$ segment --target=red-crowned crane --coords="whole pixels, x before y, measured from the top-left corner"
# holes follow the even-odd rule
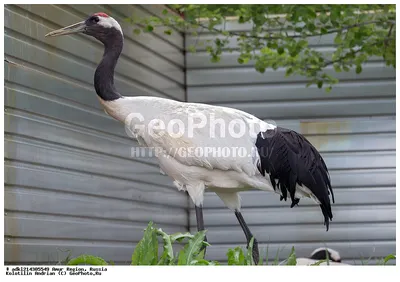
[[[109,115],[128,126],[134,134],[139,143],[158,150],[157,156],[161,170],[171,177],[176,187],[180,190],[187,191],[195,206],[198,230],[204,230],[203,214],[202,209],[205,189],[215,192],[229,209],[234,212],[246,237],[248,244],[253,236],[240,212],[241,208],[240,198],[237,192],[255,189],[274,192],[280,194],[280,200],[286,200],[289,194],[292,208],[298,204],[300,198],[305,197],[311,198],[320,206],[327,232],[332,218],[330,195],[334,204],[334,199],[328,171],[323,159],[313,145],[302,135],[294,131],[276,126],[263,121],[250,114],[232,108],[196,103],[181,102],[163,98],[142,96],[126,97],[118,93],[114,85],[114,70],[123,48],[124,39],[122,29],[116,20],[104,13],[95,13],[84,21],[50,32],[45,36],[57,36],[75,33],[82,33],[93,37],[102,42],[105,48],[103,57],[94,74],[94,87],[101,104]],[[254,240],[253,259],[258,263],[258,242]],[[220,135],[215,134],[216,121],[220,129]],[[202,122],[193,122],[199,118]],[[167,122],[168,126],[163,126],[163,122]],[[177,134],[175,125],[179,125]],[[225,135],[227,127],[229,132]]]

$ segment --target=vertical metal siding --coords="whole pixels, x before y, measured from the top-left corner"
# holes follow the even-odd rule
[[[278,249],[284,248],[280,253],[280,259],[286,258],[293,244],[299,256],[308,256],[314,248],[327,246],[338,250],[345,262],[360,263],[360,259],[372,257],[372,261],[395,251],[395,83],[395,70],[386,67],[379,58],[374,58],[363,66],[363,71],[359,76],[352,72],[335,74],[341,82],[328,94],[316,87],[306,88],[304,77],[285,77],[284,70],[268,70],[262,75],[253,69],[254,61],[243,66],[236,63],[238,53],[224,53],[219,64],[211,63],[208,52],[201,50],[194,54],[187,52],[187,89],[188,101],[214,104],[232,107],[249,112],[263,119],[275,121],[277,125],[293,129],[304,134],[321,152],[330,170],[336,202],[333,206],[334,217],[329,232],[325,232],[320,208],[309,200],[301,199],[299,207],[289,208],[290,202],[279,202],[279,196],[265,192],[253,191],[241,193],[244,217],[260,244],[261,249],[269,248],[269,259],[273,259]],[[227,209],[215,194],[206,192],[204,218],[211,246],[207,252],[208,259],[226,260],[227,249],[238,245],[245,245],[245,237],[233,213]],[[310,43],[323,52],[332,51],[332,35],[309,39]],[[186,36],[186,47],[197,43],[198,48],[206,48],[200,43],[213,38],[210,34],[200,32],[199,36]],[[229,23],[224,27],[229,30],[250,29],[234,23]],[[196,230],[195,212],[192,207],[190,217],[191,231]],[[234,38],[229,47],[237,47]]]
[[[115,82],[119,91],[125,95],[151,95],[183,100],[185,95],[184,74],[183,35],[176,33],[172,38],[160,33],[148,33],[138,36],[133,34],[133,26],[125,22],[123,18],[131,16],[148,16],[161,11],[162,6],[102,5],[5,5],[5,12],[5,232],[5,263],[54,263],[65,259],[69,251],[74,255],[89,253],[118,262],[129,261],[134,245],[142,236],[144,227],[151,219],[169,232],[187,231],[188,217],[187,196],[173,188],[170,180],[160,174],[154,159],[131,159],[131,147],[138,145],[126,135],[123,126],[108,116],[102,111],[92,85],[94,71],[103,53],[102,44],[84,35],[78,35],[49,39],[43,37],[49,31],[81,20],[91,13],[101,11],[107,12],[120,22],[125,36],[124,49],[116,69]]]

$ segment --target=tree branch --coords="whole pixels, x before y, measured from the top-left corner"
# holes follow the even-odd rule
[[[335,60],[331,61],[326,61],[322,67],[323,67],[323,68],[333,64],[338,63],[347,58],[345,57],[347,56],[343,56]],[[356,54],[363,51],[363,49],[361,48],[355,51],[353,51],[353,54]],[[371,46],[375,45],[377,44],[373,44]]]
[[[319,66],[321,70],[316,70],[316,74],[326,67],[342,61],[348,58],[346,56],[342,56],[337,59],[332,61],[328,60],[323,60],[325,61],[320,63],[322,64]],[[287,66],[296,67],[300,67],[303,71],[307,72],[310,68],[310,65],[308,64],[303,64],[300,62],[292,62],[294,63],[290,63],[280,66],[283,67],[289,67]],[[370,47],[377,45],[383,41],[378,41],[367,45]],[[353,54],[356,54],[365,51],[363,48],[361,48],[353,52]],[[385,38],[384,41],[387,40],[395,40],[392,38]]]
[[[386,47],[388,43],[389,40],[390,42],[390,39],[389,39],[391,35],[393,27],[394,27],[395,23],[392,23],[389,30],[387,37],[384,42],[385,46]]]
[[[347,56],[343,56],[335,60],[331,61],[327,61],[323,64],[322,68],[326,67],[335,63],[338,63],[347,58],[345,57]],[[382,42],[382,41],[378,41],[368,45],[368,47],[376,46],[377,45]],[[364,51],[364,48],[361,48],[351,53],[356,54]],[[386,37],[383,41],[384,42],[392,40],[393,39]]]
[[[304,35],[295,35],[285,36],[285,38],[301,38],[305,37],[322,36],[328,34],[336,33],[339,32],[357,27],[359,27],[371,24],[382,23],[382,21],[374,20],[376,21],[369,21],[342,27],[343,28],[329,30],[325,33],[321,33]],[[247,38],[262,39],[262,40],[277,39],[281,39],[284,37],[278,37],[274,36],[264,37],[259,36],[249,35],[245,33],[241,33],[228,31],[224,31],[216,28],[212,28],[212,30],[216,32],[221,34],[224,32],[228,32],[230,35],[235,36],[243,36]],[[208,29],[210,28],[203,24],[198,22],[197,24],[202,27]],[[392,27],[397,22],[393,21],[386,21],[392,23]]]

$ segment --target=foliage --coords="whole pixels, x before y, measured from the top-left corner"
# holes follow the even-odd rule
[[[90,255],[82,255],[68,261],[67,264],[68,265],[102,265],[100,266],[108,265],[108,263],[103,259],[102,258]]]
[[[339,82],[334,76],[335,72],[347,72],[354,67],[357,74],[363,71],[362,65],[369,59],[376,57],[383,59],[387,65],[395,67],[395,46],[396,42],[395,31],[395,4],[387,5],[334,5],[330,4],[316,5],[296,5],[292,4],[278,5],[238,4],[229,5],[195,4],[175,4],[170,6],[162,12],[162,17],[151,16],[137,19],[127,19],[132,23],[138,24],[139,28],[134,29],[135,34],[154,31],[159,28],[167,35],[183,31],[197,38],[199,32],[204,31],[216,35],[211,40],[195,40],[196,44],[188,47],[189,51],[195,52],[199,49],[205,50],[209,53],[211,62],[219,62],[224,51],[235,52],[239,64],[253,64],[258,72],[263,73],[268,69],[284,68],[287,76],[299,75],[306,77],[309,82],[307,86],[314,84],[321,88],[326,84],[326,91],[330,91],[333,84]],[[225,28],[231,16],[240,25],[247,25],[251,28]],[[316,49],[312,46],[320,42],[326,44],[334,44],[333,48]]]
[[[138,243],[132,255],[131,265],[153,265],[157,264],[158,260],[158,245],[157,234],[156,230],[154,230],[152,222],[150,222],[144,233],[143,237]]]
[[[393,260],[397,259],[395,258],[397,257],[393,254],[389,254],[389,255],[382,259],[378,262],[378,265],[386,265],[388,261]]]
[[[241,247],[236,247],[233,249],[229,249],[227,253],[228,263],[228,265],[255,265],[255,263],[252,256],[252,251],[254,242],[254,238],[252,238],[247,249],[246,254]],[[261,263],[262,265],[262,260]]]
[[[288,259],[287,260],[287,265],[296,265],[297,261],[296,260],[295,250],[293,246],[292,249]]]
[[[204,246],[210,246],[204,240],[206,231],[200,231],[193,235],[189,233],[177,233],[169,235],[160,228],[156,228],[151,221],[145,230],[142,238],[136,246],[132,254],[131,265],[205,265],[212,266],[221,265],[221,263],[214,261],[209,261],[204,258]],[[244,251],[242,247],[236,247],[227,251],[227,265],[245,265],[247,266],[255,265],[252,255],[252,251],[254,239],[252,239],[249,244],[248,248]],[[90,255],[81,255],[72,259],[67,259],[66,264],[69,265],[115,265],[111,261],[108,263],[102,258]],[[297,261],[294,247],[292,247],[289,257],[279,264],[279,248],[278,250],[273,265],[286,265],[291,266],[296,265]],[[396,255],[390,254],[377,263],[380,265],[386,265],[388,261],[396,259]],[[179,243],[186,242],[179,252],[174,252],[173,244],[177,242]],[[261,255],[257,265],[268,265],[268,249],[267,247],[265,264]],[[163,248],[161,255],[158,252],[159,242],[159,238],[161,239]],[[328,260],[320,260],[313,265],[318,265]]]

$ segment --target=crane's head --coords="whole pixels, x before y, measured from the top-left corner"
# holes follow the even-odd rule
[[[106,43],[107,39],[118,34],[122,35],[122,30],[120,26],[117,21],[113,18],[104,13],[100,12],[92,15],[85,20],[57,30],[55,30],[45,35],[46,36],[58,36],[76,33],[83,33],[94,37],[104,43]]]

